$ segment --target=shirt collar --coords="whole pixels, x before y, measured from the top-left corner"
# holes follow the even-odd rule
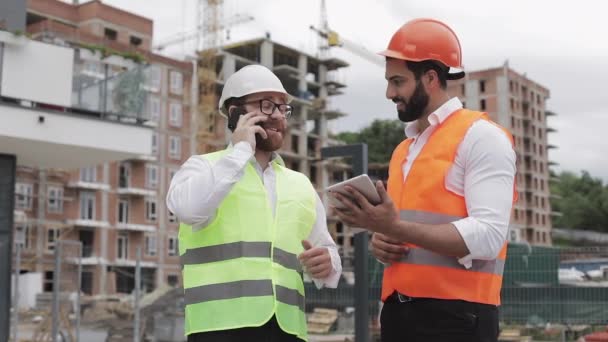
[[[276,151],[272,151],[274,152],[271,152],[271,158],[269,162],[270,163],[276,163],[284,167],[285,163],[281,156]],[[257,161],[255,157],[255,150],[254,153],[250,159],[249,158],[249,162],[256,163],[257,163]],[[232,142],[230,142],[227,147],[227,148],[232,150],[233,146]]]
[[[431,126],[435,126],[445,121],[450,115],[458,110],[463,108],[462,102],[460,101],[458,97],[453,97],[440,106],[440,107],[428,116],[428,121]],[[406,125],[405,130],[406,137],[413,137],[421,133],[418,130],[418,119]]]

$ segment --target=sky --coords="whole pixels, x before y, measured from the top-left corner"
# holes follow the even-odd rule
[[[585,0],[576,1],[524,0],[497,1],[477,0],[446,1],[442,0],[408,1],[398,0],[326,0],[329,26],[342,36],[371,52],[383,50],[394,32],[409,19],[420,17],[432,17],[446,22],[458,35],[462,45],[465,70],[474,70],[502,66],[507,59],[511,68],[548,88],[551,94],[546,107],[559,115],[548,119],[549,126],[558,130],[549,134],[549,143],[559,147],[549,152],[549,159],[560,164],[554,170],[578,172],[585,170],[608,183],[608,160],[603,153],[608,150],[608,140],[603,139],[608,128],[607,89],[604,83],[608,78],[608,2]],[[318,26],[320,21],[320,0],[225,0],[224,16],[228,18],[238,14],[254,16],[254,20],[231,28],[229,42],[261,37],[268,31],[273,40],[285,45],[317,54],[317,37],[309,28],[310,24]],[[347,60],[351,65],[338,75],[347,85],[343,95],[332,98],[331,104],[350,115],[332,123],[330,127],[334,132],[359,130],[377,118],[388,119],[397,118],[394,104],[385,98],[384,69],[343,48],[333,48],[332,55]],[[159,41],[180,32],[194,30],[196,20],[196,0],[102,0],[107,4],[131,11],[154,20],[154,37]],[[179,57],[192,51],[193,42],[172,45],[166,52]]]

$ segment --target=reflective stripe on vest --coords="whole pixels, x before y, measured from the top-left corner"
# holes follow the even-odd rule
[[[429,265],[445,267],[463,270],[494,274],[501,276],[503,273],[505,261],[500,259],[488,260],[472,260],[472,267],[468,269],[458,262],[455,257],[444,256],[422,248],[411,248],[410,251],[398,261],[402,263],[422,265]],[[428,224],[443,224],[456,221],[463,218],[457,216],[413,210],[400,210],[400,218],[405,221]]]
[[[270,251],[271,246],[271,242],[234,242],[220,245],[207,246],[187,250],[181,258],[182,265],[195,265],[246,257],[251,258],[269,258],[271,255]],[[302,268],[296,254],[290,253],[274,246],[273,251],[273,261],[278,264],[286,268],[300,272]]]
[[[273,296],[273,286],[271,280],[243,280],[234,282],[207,285],[185,289],[185,304],[187,305],[216,300],[231,299],[245,297]],[[290,305],[297,306],[300,310],[304,311],[304,297],[297,291],[276,284],[276,299],[280,302]]]

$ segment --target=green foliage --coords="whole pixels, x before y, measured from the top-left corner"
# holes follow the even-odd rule
[[[141,53],[135,51],[133,52],[126,52],[115,50],[105,46],[101,45],[95,45],[83,43],[78,44],[83,48],[87,49],[94,53],[97,51],[101,52],[102,59],[111,55],[115,55],[120,56],[127,59],[130,59],[137,63],[141,64],[147,61]]]
[[[570,172],[562,172],[551,185],[551,191],[552,195],[556,195],[551,200],[552,210],[562,213],[562,216],[554,218],[553,223],[554,227],[590,230],[604,232],[608,232],[608,187],[604,185],[600,179],[594,178],[586,171],[583,171],[580,177]]]
[[[364,128],[359,132],[342,132],[336,138],[350,144],[363,142],[368,144],[368,148],[369,163],[388,163],[395,147],[405,139],[404,124],[398,120],[383,120],[377,119],[372,122],[370,126]]]

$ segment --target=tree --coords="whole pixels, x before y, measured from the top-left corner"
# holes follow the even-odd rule
[[[558,195],[552,197],[551,202],[552,210],[562,213],[561,216],[554,218],[553,222],[553,226],[563,228],[567,228],[589,230],[608,232],[608,187],[603,185],[601,179],[593,178],[587,171],[583,171],[580,177],[570,172],[562,172],[551,185],[551,191],[552,195]]]
[[[395,147],[405,139],[404,124],[398,120],[385,120],[377,119],[372,122],[370,126],[364,128],[359,132],[344,132],[339,134],[336,138],[350,144],[365,142],[368,146],[369,163],[388,163]]]

